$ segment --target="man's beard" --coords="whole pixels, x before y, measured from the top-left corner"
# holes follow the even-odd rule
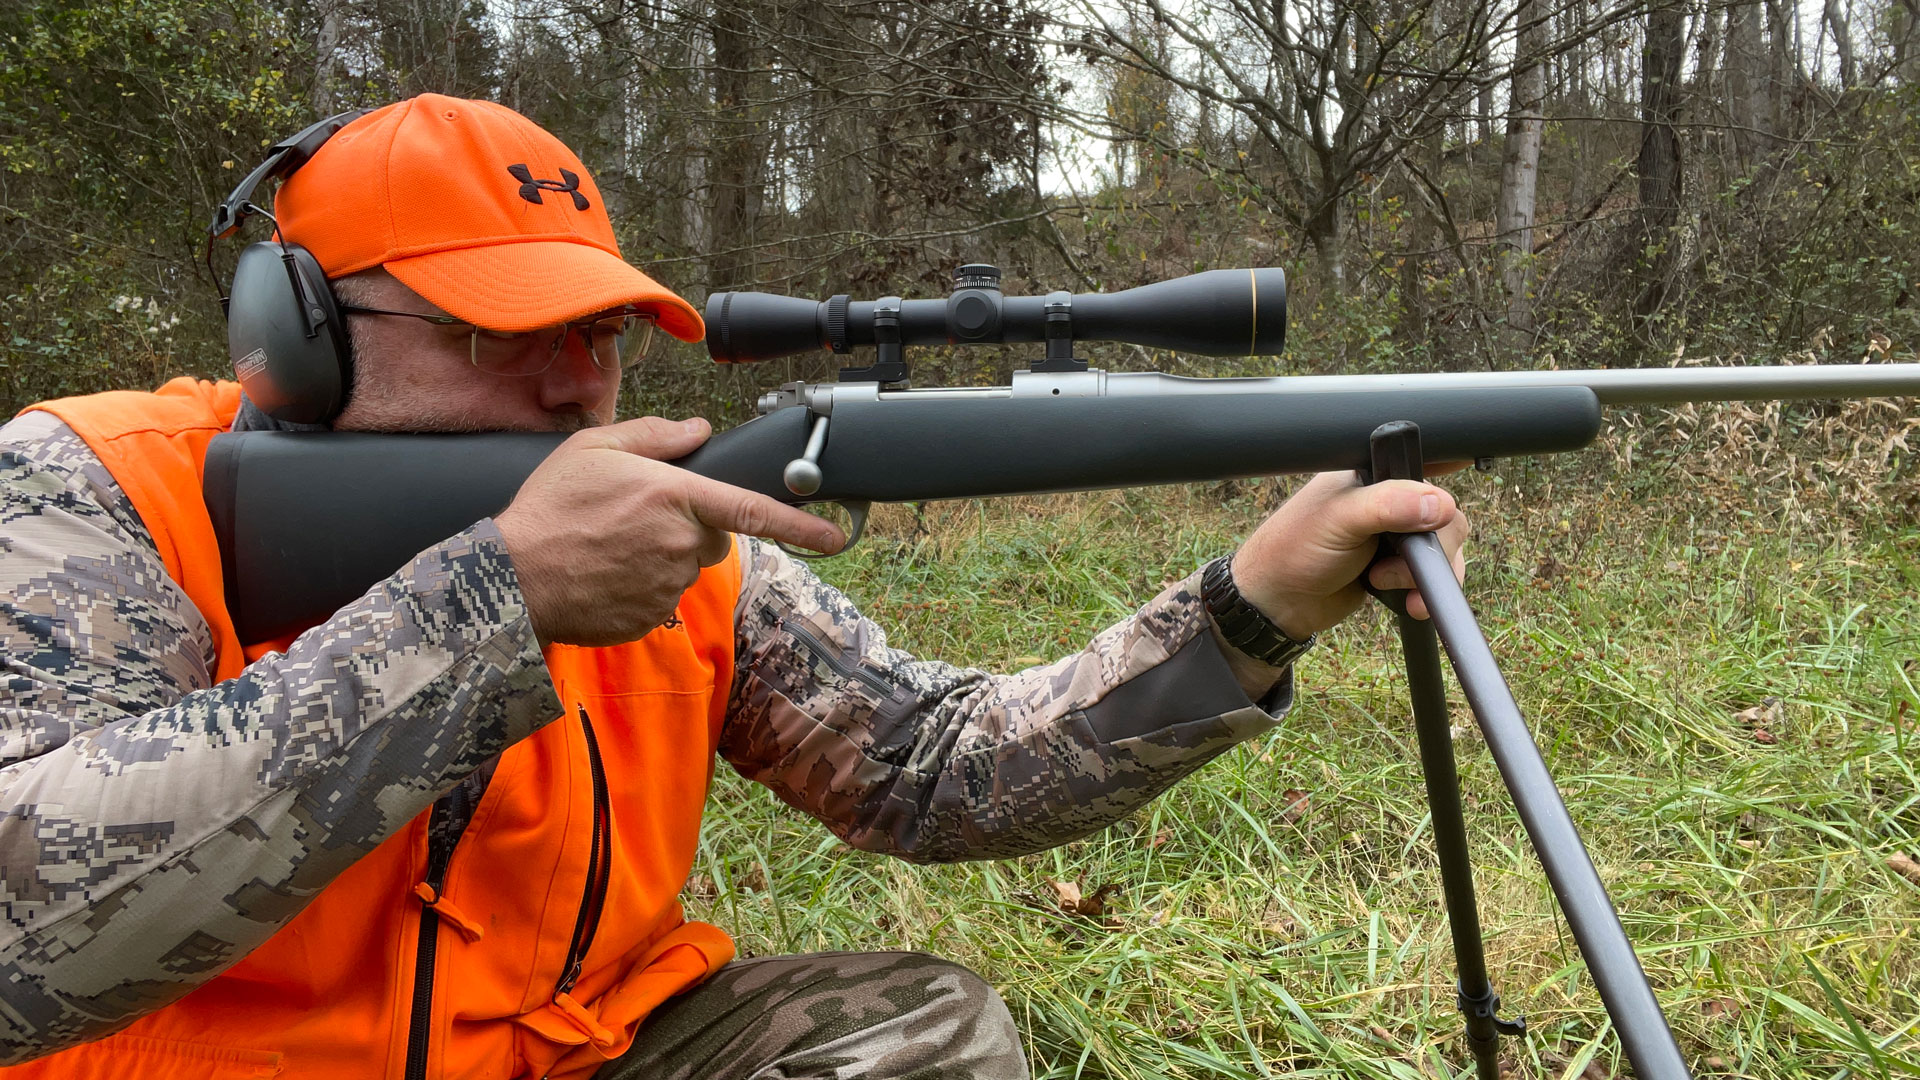
[[[438,410],[429,408],[412,412],[405,416],[390,416],[377,412],[359,415],[344,413],[342,418],[349,422],[345,428],[336,420],[335,429],[389,433],[436,433],[457,434],[516,431],[574,432],[600,425],[592,413],[581,411],[546,414],[541,424],[509,423],[482,420],[467,410]]]

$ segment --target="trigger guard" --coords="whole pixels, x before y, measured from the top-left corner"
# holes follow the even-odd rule
[[[848,513],[851,523],[851,528],[846,544],[834,555],[841,554],[850,549],[861,539],[868,520],[871,506],[870,501],[839,501],[838,504]],[[776,546],[789,555],[804,560],[814,560],[833,557],[827,554],[791,547],[783,541],[776,541]]]

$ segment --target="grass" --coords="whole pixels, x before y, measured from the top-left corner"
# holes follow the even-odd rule
[[[1692,1067],[1701,1075],[1891,1079],[1920,1072],[1920,889],[1886,864],[1896,852],[1920,858],[1920,535],[1894,509],[1808,510],[1804,492],[1673,475],[1648,499],[1645,478],[1606,472],[1604,461],[1519,465],[1451,483],[1477,522],[1467,589]],[[745,953],[907,948],[937,952],[971,965],[1001,988],[1025,1031],[1038,1077],[1356,1076],[1407,1079],[1466,1075],[1451,953],[1395,637],[1383,613],[1369,608],[1333,634],[1302,664],[1299,705],[1278,730],[1237,749],[1130,819],[1063,849],[1005,862],[923,868],[857,853],[725,770],[716,782],[689,912],[731,929]],[[906,649],[1001,671],[1060,656],[1245,533],[1274,496],[1268,484],[1245,484],[885,510],[862,549],[822,567]],[[1623,1076],[1629,1069],[1490,759],[1456,694],[1460,767],[1491,971],[1511,1013],[1528,1017],[1528,1036],[1504,1044],[1514,1075],[1563,1078]],[[1054,899],[1053,882],[1119,886],[1104,920],[1065,914]]]

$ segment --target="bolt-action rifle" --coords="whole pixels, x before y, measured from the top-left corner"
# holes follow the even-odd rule
[[[849,512],[856,542],[871,503],[969,498],[1356,469],[1372,480],[1421,477],[1422,464],[1571,451],[1597,438],[1603,405],[1920,395],[1920,364],[1201,379],[1095,370],[1074,356],[1075,341],[1111,340],[1215,356],[1280,353],[1286,328],[1286,278],[1280,269],[1217,270],[1110,294],[1002,295],[997,268],[967,265],[945,300],[812,300],[757,293],[715,293],[706,304],[709,353],[720,363],[754,362],[824,348],[843,358],[870,347],[869,363],[846,362],[835,383],[789,383],[759,400],[760,416],[714,437],[675,465],[794,504],[839,503]],[[203,488],[221,547],[230,610],[242,640],[268,640],[322,621],[435,543],[504,508],[561,434],[411,435],[257,432],[216,436],[207,457]],[[1486,971],[1440,668],[1442,642],[1637,1074],[1645,1080],[1680,1080],[1690,1075],[1648,982],[1435,536],[1386,538],[1406,558],[1432,615],[1431,623],[1408,618],[1401,593],[1381,596],[1398,617],[1460,978],[1457,989],[1480,1080],[1498,1080],[1498,1037],[1523,1032],[1525,1021],[1504,1019]],[[1042,342],[1045,354],[1003,387],[908,388],[907,346]]]

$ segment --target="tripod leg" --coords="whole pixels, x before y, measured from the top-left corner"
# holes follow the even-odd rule
[[[1499,1080],[1498,1043],[1499,1035],[1523,1033],[1525,1020],[1503,1021],[1496,1018],[1500,1000],[1491,985],[1487,971],[1441,669],[1440,654],[1433,626],[1406,615],[1403,599],[1396,612],[1405,661],[1449,924],[1454,944],[1458,974],[1457,993],[1480,1080]]]
[[[1398,537],[1398,550],[1406,559],[1430,613],[1432,630],[1446,645],[1447,654],[1618,1033],[1622,1045],[1641,1080],[1686,1080],[1690,1075],[1636,955],[1460,587],[1438,538],[1429,533]],[[1374,478],[1419,478],[1420,460],[1417,426],[1407,423],[1385,424],[1373,434]],[[1444,691],[1430,691],[1439,700],[1444,738]],[[1472,1025],[1475,1011],[1463,990],[1462,999]],[[1450,787],[1457,801],[1457,778]],[[1427,737],[1422,726],[1423,758]],[[1440,813],[1435,805],[1436,835]],[[1453,892],[1449,886],[1450,918]]]
[[[1424,534],[1404,538],[1401,546],[1466,695],[1534,847],[1637,1075],[1644,1080],[1683,1080],[1690,1075],[1617,914],[1457,582],[1436,537]]]
[[[1440,646],[1431,625],[1407,615],[1404,604],[1395,611],[1400,623],[1400,645],[1407,661],[1407,689],[1413,700],[1413,723],[1421,741],[1421,771],[1427,775],[1427,804],[1432,810],[1434,848],[1440,857],[1440,888],[1446,892],[1446,916],[1453,931],[1453,962],[1459,971],[1459,1010],[1467,1016],[1467,1045],[1471,1045],[1480,1080],[1500,1080],[1500,1036],[1525,1032],[1527,1020],[1499,1020],[1500,998],[1486,975],[1486,952],[1480,941],[1480,911],[1473,895],[1473,862],[1467,851],[1467,823],[1459,808],[1459,775],[1453,766],[1453,736],[1446,709],[1446,688],[1440,679]]]
[[[1432,622],[1413,619],[1405,609],[1405,591],[1376,594],[1395,613],[1402,646],[1448,919],[1455,949],[1458,978],[1456,990],[1479,1080],[1499,1080],[1499,1036],[1524,1033],[1524,1018],[1508,1021],[1497,1018],[1499,1002],[1487,972],[1437,637]],[[1421,466],[1416,426],[1386,425],[1374,433],[1374,479],[1419,479]]]

